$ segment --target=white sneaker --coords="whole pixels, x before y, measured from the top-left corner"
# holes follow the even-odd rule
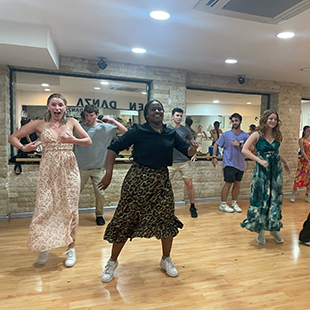
[[[229,206],[226,202],[225,204],[220,204],[219,206],[219,210],[224,212],[233,213],[234,211],[234,209],[230,207]]]
[[[290,202],[294,203],[295,201],[296,193],[294,193],[291,195]]]
[[[232,208],[233,208],[235,212],[240,213],[242,212],[242,210],[238,205],[237,203],[232,203]]]
[[[263,230],[261,230],[260,233],[258,233],[256,240],[259,244],[264,244],[266,243],[265,236],[265,231]]]
[[[40,265],[44,265],[48,260],[49,256],[48,251],[43,251],[39,253],[38,256],[36,263]]]
[[[171,257],[167,257],[166,259],[161,259],[160,263],[160,267],[166,271],[167,275],[169,275],[171,277],[176,277],[178,276],[178,272],[174,265],[173,261],[172,261]]]
[[[270,233],[274,238],[274,240],[278,243],[283,243],[284,241],[283,237],[281,235],[278,231],[270,231]]]
[[[305,195],[305,201],[310,203],[310,199],[309,195]]]
[[[63,254],[63,255],[67,254],[67,257],[64,263],[66,267],[71,267],[75,265],[76,261],[76,259],[75,248],[70,248],[64,253]]]
[[[114,277],[114,272],[118,265],[118,261],[114,261],[110,259],[109,259],[102,274],[101,281],[105,283],[108,282],[110,282]]]

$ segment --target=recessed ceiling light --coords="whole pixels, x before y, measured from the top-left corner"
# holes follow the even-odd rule
[[[225,63],[230,64],[234,64],[238,62],[238,60],[234,59],[227,59],[226,58]]]
[[[47,92],[52,90],[50,89],[44,89],[44,91],[48,91]]]
[[[247,102],[247,104],[252,104],[252,102]]]
[[[276,36],[279,38],[283,39],[287,39],[291,38],[295,36],[295,33],[291,32],[281,32],[280,34],[279,32]]]
[[[141,92],[142,95],[146,95],[148,93],[146,92]]]
[[[95,90],[100,90],[102,88],[98,87],[94,87]]]
[[[46,83],[42,83],[41,86],[46,87],[48,87],[50,85]]]
[[[105,81],[101,81],[100,84],[105,85],[109,85],[109,82]]]
[[[170,18],[170,14],[166,12],[162,11],[152,11],[150,14],[151,17],[158,20],[165,20]]]
[[[147,51],[145,49],[141,48],[134,48],[133,47],[132,52],[137,53],[144,53]]]
[[[302,71],[310,71],[310,68],[301,68],[303,69],[299,69]]]
[[[219,100],[213,100],[213,103],[219,103]]]

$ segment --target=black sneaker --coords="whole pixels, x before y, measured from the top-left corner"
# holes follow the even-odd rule
[[[96,216],[96,222],[98,226],[102,226],[105,225],[105,221],[102,216],[98,216],[97,218]]]
[[[197,218],[198,217],[197,210],[194,206],[191,206],[189,210],[191,214],[192,219],[193,218]]]

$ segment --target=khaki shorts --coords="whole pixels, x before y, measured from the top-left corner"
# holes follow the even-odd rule
[[[183,162],[173,163],[173,166],[170,166],[168,167],[169,171],[169,178],[172,179],[177,171],[179,171],[183,179],[192,179],[192,175],[191,170],[192,169],[190,160],[186,162]]]

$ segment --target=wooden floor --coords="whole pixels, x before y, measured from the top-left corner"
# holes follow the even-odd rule
[[[72,269],[63,266],[65,248],[52,250],[47,265],[41,269],[33,265],[37,255],[26,250],[28,228],[31,219],[17,219],[0,223],[0,253],[1,257],[0,274],[0,309],[106,309],[157,309],[256,310],[260,309],[273,310],[310,309],[310,267],[310,247],[298,243],[298,234],[309,212],[310,204],[303,201],[303,194],[299,194],[294,204],[289,202],[289,197],[284,197],[283,212],[284,227],[281,233],[286,241],[282,244],[276,244],[268,233],[266,245],[260,245],[255,242],[256,234],[240,228],[240,222],[245,218],[248,204],[248,200],[239,201],[244,211],[240,214],[229,214],[218,211],[218,202],[202,203],[197,204],[199,215],[198,219],[191,219],[187,206],[176,207],[176,214],[186,224],[175,239],[172,256],[179,273],[178,278],[169,278],[159,267],[161,252],[160,240],[152,239],[135,239],[126,245],[120,257],[115,279],[105,284],[100,281],[102,271],[110,253],[110,245],[101,239],[105,228],[96,226],[94,220],[94,214],[80,214],[80,225],[76,247],[77,253],[77,263]],[[105,213],[105,220],[110,221],[113,212]]]

